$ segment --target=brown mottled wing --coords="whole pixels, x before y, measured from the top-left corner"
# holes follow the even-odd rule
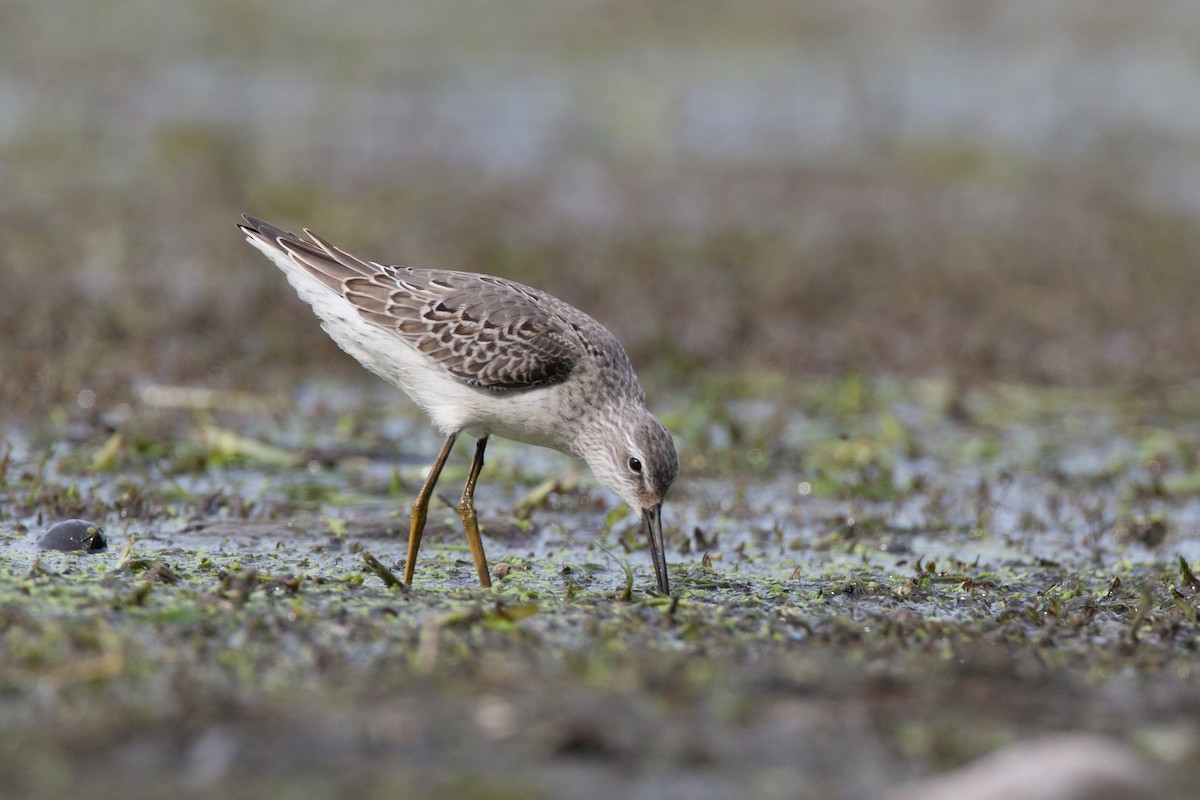
[[[585,351],[577,325],[566,317],[577,315],[583,327],[603,329],[585,315],[557,299],[526,286],[490,276],[469,273],[384,266],[354,257],[306,229],[310,241],[246,214],[242,230],[283,253],[327,287],[346,298],[365,320],[391,330],[466,384],[496,391],[524,389],[564,382]]]
[[[376,275],[346,278],[343,294],[367,321],[396,330],[400,336],[468,385],[499,391],[530,388],[564,382],[584,352],[577,330],[546,303],[546,296],[532,289],[491,276],[433,270],[387,267]]]

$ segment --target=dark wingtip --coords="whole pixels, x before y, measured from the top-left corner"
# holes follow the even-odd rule
[[[248,233],[258,233],[260,225],[264,224],[263,221],[247,213],[241,215],[243,222],[237,223],[237,227],[241,230]]]
[[[294,234],[271,224],[250,214],[242,213],[244,224],[240,223],[236,226],[244,232],[258,235],[272,241],[289,240],[296,240],[297,238]]]

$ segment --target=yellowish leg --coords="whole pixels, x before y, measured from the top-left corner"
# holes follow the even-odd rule
[[[440,474],[457,438],[458,433],[451,433],[447,437],[438,456],[413,504],[411,511],[407,561],[405,565],[404,585],[411,586],[417,556],[427,516],[429,503]]]
[[[480,536],[476,512],[473,502],[473,495],[478,478],[484,463],[484,453],[488,439],[486,435],[478,440],[469,474],[457,510],[463,523],[468,543],[472,553],[480,582],[483,587],[491,587],[490,576]]]

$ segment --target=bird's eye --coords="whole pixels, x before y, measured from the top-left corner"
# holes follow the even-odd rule
[[[636,473],[641,473],[642,469],[642,462],[636,457],[630,457],[628,463],[629,468]]]

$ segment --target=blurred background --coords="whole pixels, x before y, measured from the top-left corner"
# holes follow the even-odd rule
[[[334,348],[276,270],[242,241],[233,225],[244,210],[292,229],[308,226],[362,257],[391,263],[487,271],[537,285],[583,307],[615,330],[649,383],[686,385],[703,371],[825,377],[850,373],[1140,388],[1192,381],[1200,371],[1200,4],[1165,0],[1071,4],[952,0],[695,3],[633,0],[451,0],[422,4],[359,0],[275,3],[2,0],[0,34],[0,400],[9,412],[37,412],[91,391],[101,406],[124,401],[142,381],[273,392],[316,377],[374,381]]]

